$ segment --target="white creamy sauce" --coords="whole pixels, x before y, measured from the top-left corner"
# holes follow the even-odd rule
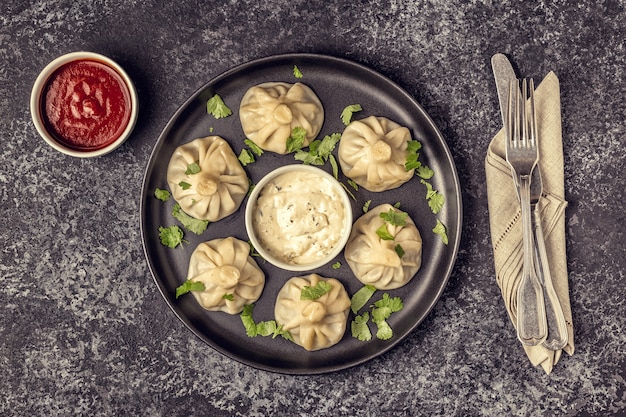
[[[261,191],[257,200],[253,216],[253,225],[257,238],[266,250],[284,262],[300,265],[314,262],[325,256],[337,246],[341,238],[341,233],[345,225],[344,207],[341,197],[330,180],[310,172],[293,172],[280,175],[270,181]]]

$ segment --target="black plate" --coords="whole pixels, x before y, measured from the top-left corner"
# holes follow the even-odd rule
[[[173,311],[191,331],[216,350],[238,361],[260,369],[289,374],[315,374],[339,370],[362,363],[383,353],[399,342],[421,323],[440,297],[452,270],[459,246],[462,216],[460,187],[455,166],[447,145],[430,118],[416,101],[401,88],[387,78],[357,63],[333,57],[311,54],[289,54],[260,59],[237,67],[210,81],[185,102],[170,120],[158,140],[146,169],[141,200],[141,229],[145,254],[152,274],[161,293]],[[373,115],[387,117],[409,128],[413,136],[423,144],[420,160],[436,172],[430,183],[447,198],[443,210],[436,216],[430,212],[425,199],[426,190],[416,177],[398,189],[381,193],[370,193],[363,189],[354,193],[357,199],[353,204],[354,219],[363,214],[362,208],[365,201],[372,199],[371,208],[383,203],[401,203],[401,209],[409,213],[421,232],[423,240],[423,265],[411,282],[402,288],[388,292],[393,296],[401,296],[405,308],[391,317],[389,321],[395,336],[387,342],[375,339],[362,343],[351,336],[349,326],[343,339],[331,348],[310,352],[279,337],[247,337],[239,317],[219,312],[209,312],[202,309],[190,294],[175,300],[175,288],[185,281],[190,254],[200,242],[230,236],[249,241],[244,226],[245,200],[237,212],[223,220],[212,224],[201,237],[186,231],[185,238],[189,243],[182,248],[171,249],[161,245],[158,235],[158,227],[177,224],[170,213],[174,201],[163,203],[152,196],[156,188],[167,188],[166,175],[167,164],[176,147],[199,137],[218,135],[228,140],[237,156],[243,147],[244,135],[240,125],[238,107],[243,94],[252,86],[269,81],[303,82],[315,91],[325,107],[325,121],[319,137],[344,130],[340,115],[345,106],[357,103],[362,105],[363,111],[354,115],[354,120]],[[286,272],[260,260],[259,265],[266,275],[266,287],[254,310],[254,320],[273,320],[274,301],[279,290],[287,278],[309,274]],[[285,164],[298,163],[291,155],[278,155],[267,152],[245,168],[254,184],[272,169]],[[311,272],[340,279],[350,295],[363,286],[353,275],[342,254],[337,259],[342,265],[337,271],[328,265]],[[217,120],[206,113],[206,103],[217,92],[234,112],[232,116]],[[432,231],[438,217],[448,228],[449,244],[445,246]],[[294,64],[303,72],[303,78],[297,80],[293,75]],[[328,164],[323,169],[332,171]],[[381,296],[380,291],[371,301]]]

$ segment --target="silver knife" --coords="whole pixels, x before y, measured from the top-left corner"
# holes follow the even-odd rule
[[[543,286],[548,328],[548,335],[542,346],[552,350],[559,350],[567,344],[567,329],[562,309],[552,283],[543,233],[537,201],[533,201],[532,207],[533,213],[534,249],[534,257],[537,271]],[[508,113],[508,98],[510,82],[517,79],[514,69],[506,56],[499,53],[493,56],[491,60],[500,106],[504,126],[507,130],[506,118]],[[541,194],[542,181],[539,166],[535,166],[530,186]]]

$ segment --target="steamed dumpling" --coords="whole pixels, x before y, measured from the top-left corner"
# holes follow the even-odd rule
[[[241,312],[246,304],[252,304],[261,296],[265,283],[265,275],[250,255],[250,247],[248,243],[232,237],[217,239],[199,244],[192,254],[190,259],[187,279],[193,282],[202,282],[206,288],[202,291],[191,291],[200,305],[204,308],[211,311],[221,311],[230,314],[237,314]]]
[[[387,223],[387,230],[395,238],[391,240],[384,240],[379,237],[376,231],[387,222],[380,217],[380,213],[386,213],[393,210],[399,213],[402,212],[389,204],[382,204],[364,214],[354,223],[353,228],[345,249],[345,258],[356,277],[364,284],[369,284],[380,290],[389,290],[401,287],[409,282],[414,276],[421,266],[422,242],[421,236],[413,220],[407,216],[405,226],[394,226]],[[396,245],[400,245],[404,253],[401,258],[396,251]]]
[[[278,294],[275,306],[275,318],[277,323],[283,326],[283,330],[289,331],[295,343],[310,351],[317,350],[329,347],[339,342],[346,331],[348,312],[351,304],[350,299],[342,283],[334,278],[327,279],[315,274],[292,278],[285,283]],[[331,285],[331,290],[315,300],[301,300],[301,294],[304,286],[315,287],[320,281],[324,281]]]
[[[178,147],[172,156],[167,169],[167,180],[174,199],[180,204],[182,210],[196,219],[215,222],[235,212],[241,204],[249,189],[249,180],[237,157],[228,143],[219,136],[203,137]],[[195,173],[188,171],[190,166],[195,164],[199,167],[199,172]]]
[[[269,82],[252,87],[243,96],[240,107],[240,119],[243,130],[247,137],[263,149],[281,154],[287,153],[286,143],[295,127],[302,127],[306,132],[305,142],[303,146],[307,146],[318,134],[323,124],[324,114],[322,103],[312,89],[301,83],[291,84],[279,82]]]
[[[408,143],[411,139],[411,135],[408,129],[384,117],[371,116],[364,119],[351,122],[345,129],[340,140],[338,154],[340,165],[344,174],[369,191],[378,192],[396,188],[413,178],[414,170],[406,171],[407,149]]]

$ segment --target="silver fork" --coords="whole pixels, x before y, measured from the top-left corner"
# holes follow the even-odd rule
[[[517,186],[519,190],[522,216],[523,246],[523,262],[522,277],[518,288],[517,299],[517,331],[519,340],[524,344],[534,346],[542,343],[547,338],[547,325],[543,291],[534,261],[533,235],[530,200],[530,185],[533,171],[538,161],[537,131],[536,126],[534,103],[534,83],[531,78],[528,89],[527,80],[522,79],[522,96],[517,80],[511,82],[509,90],[509,102],[507,120],[506,159],[510,166]],[[530,109],[525,105],[529,101]]]

